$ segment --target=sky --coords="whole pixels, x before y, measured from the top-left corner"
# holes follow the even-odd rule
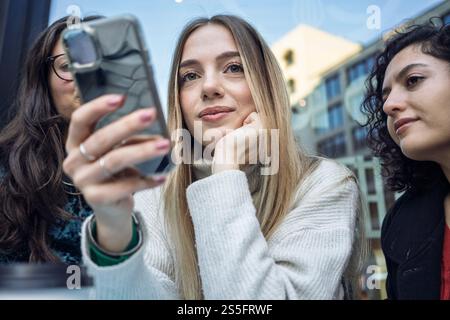
[[[236,14],[246,19],[258,30],[269,44],[273,44],[285,34],[300,24],[307,24],[358,43],[367,44],[380,37],[382,33],[434,6],[446,0],[52,0],[49,23],[65,15],[79,12],[83,16],[94,14],[100,14],[106,16],[114,16],[126,13],[135,15],[141,23],[154,68],[158,89],[164,107],[167,100],[167,86],[172,53],[178,36],[184,25],[191,20],[200,16],[211,16],[219,13]],[[380,24],[368,29],[367,23],[375,9],[379,10]]]

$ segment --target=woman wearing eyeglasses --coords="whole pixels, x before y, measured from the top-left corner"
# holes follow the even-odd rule
[[[80,244],[80,234],[81,223],[93,212],[62,170],[62,163],[65,156],[64,146],[68,125],[72,112],[80,106],[80,100],[76,92],[74,83],[68,69],[59,36],[67,25],[67,18],[62,18],[51,25],[38,37],[26,58],[22,72],[22,78],[14,108],[16,112],[15,116],[9,124],[0,134],[0,263],[33,262],[62,262],[68,264],[77,264],[81,261]],[[90,17],[84,20],[91,20],[97,17]]]

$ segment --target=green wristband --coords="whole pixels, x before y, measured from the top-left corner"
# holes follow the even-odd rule
[[[96,224],[95,220],[92,221],[91,232],[94,241],[90,241],[89,246],[89,251],[92,261],[99,266],[109,266],[116,265],[126,260],[133,255],[134,252],[136,252],[142,241],[140,233],[138,231],[138,225],[133,218],[132,231],[132,238],[129,244],[125,250],[126,253],[132,251],[133,253],[114,256],[110,255],[106,253],[102,250],[95,244],[97,241]]]

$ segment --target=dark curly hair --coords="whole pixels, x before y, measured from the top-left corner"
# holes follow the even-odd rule
[[[440,166],[436,162],[426,161],[417,161],[407,158],[402,152],[399,146],[394,142],[389,134],[387,126],[387,116],[383,110],[382,87],[387,66],[397,53],[408,46],[415,45],[420,46],[421,51],[438,59],[450,62],[450,24],[444,25],[441,19],[434,18],[425,24],[410,26],[403,31],[399,31],[386,42],[384,50],[376,57],[374,66],[366,82],[366,89],[362,109],[363,113],[367,115],[368,119],[365,125],[368,129],[367,143],[376,156],[381,159],[383,176],[387,177],[387,185],[393,191],[422,190],[430,187],[438,180],[445,178]]]

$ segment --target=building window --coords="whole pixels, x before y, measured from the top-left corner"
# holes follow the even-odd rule
[[[343,108],[341,103],[339,103],[329,107],[326,113],[320,113],[315,116],[315,123],[316,125],[314,129],[316,134],[323,134],[338,128],[342,127],[344,123],[344,113]]]
[[[329,130],[328,112],[326,111],[320,111],[322,112],[316,113],[313,117],[313,126],[315,133],[319,135],[328,132]]]
[[[344,133],[341,133],[326,139],[318,143],[317,148],[320,155],[324,155],[324,156],[332,158],[336,158],[344,156],[346,153],[346,146]]]
[[[380,225],[379,218],[378,207],[377,203],[373,202],[370,202],[369,205],[370,215],[370,219],[372,230],[380,230]]]
[[[284,58],[285,62],[287,66],[289,66],[293,64],[294,62],[294,54],[292,50],[289,50],[285,53]]]
[[[327,99],[330,100],[340,95],[341,91],[340,83],[339,79],[339,75],[337,74],[327,79],[325,83]]]
[[[448,12],[445,16],[444,14],[443,20],[445,25],[450,24],[450,12]]]
[[[365,175],[367,187],[367,190],[368,194],[375,194],[376,192],[375,182],[375,178],[373,169],[369,168],[367,169],[365,169]]]
[[[328,111],[329,129],[332,130],[340,127],[343,126],[344,120],[344,116],[342,104],[339,104],[329,107]]]
[[[351,66],[347,69],[347,78],[348,84],[350,84],[361,77],[365,77],[371,70],[375,62],[375,56],[371,56],[367,58],[358,62]]]
[[[292,94],[294,93],[296,89],[295,86],[295,80],[293,79],[289,79],[287,83],[289,93]]]
[[[360,150],[366,148],[367,144],[366,141],[367,131],[366,127],[356,127],[352,129],[352,136],[354,149],[355,151]]]

